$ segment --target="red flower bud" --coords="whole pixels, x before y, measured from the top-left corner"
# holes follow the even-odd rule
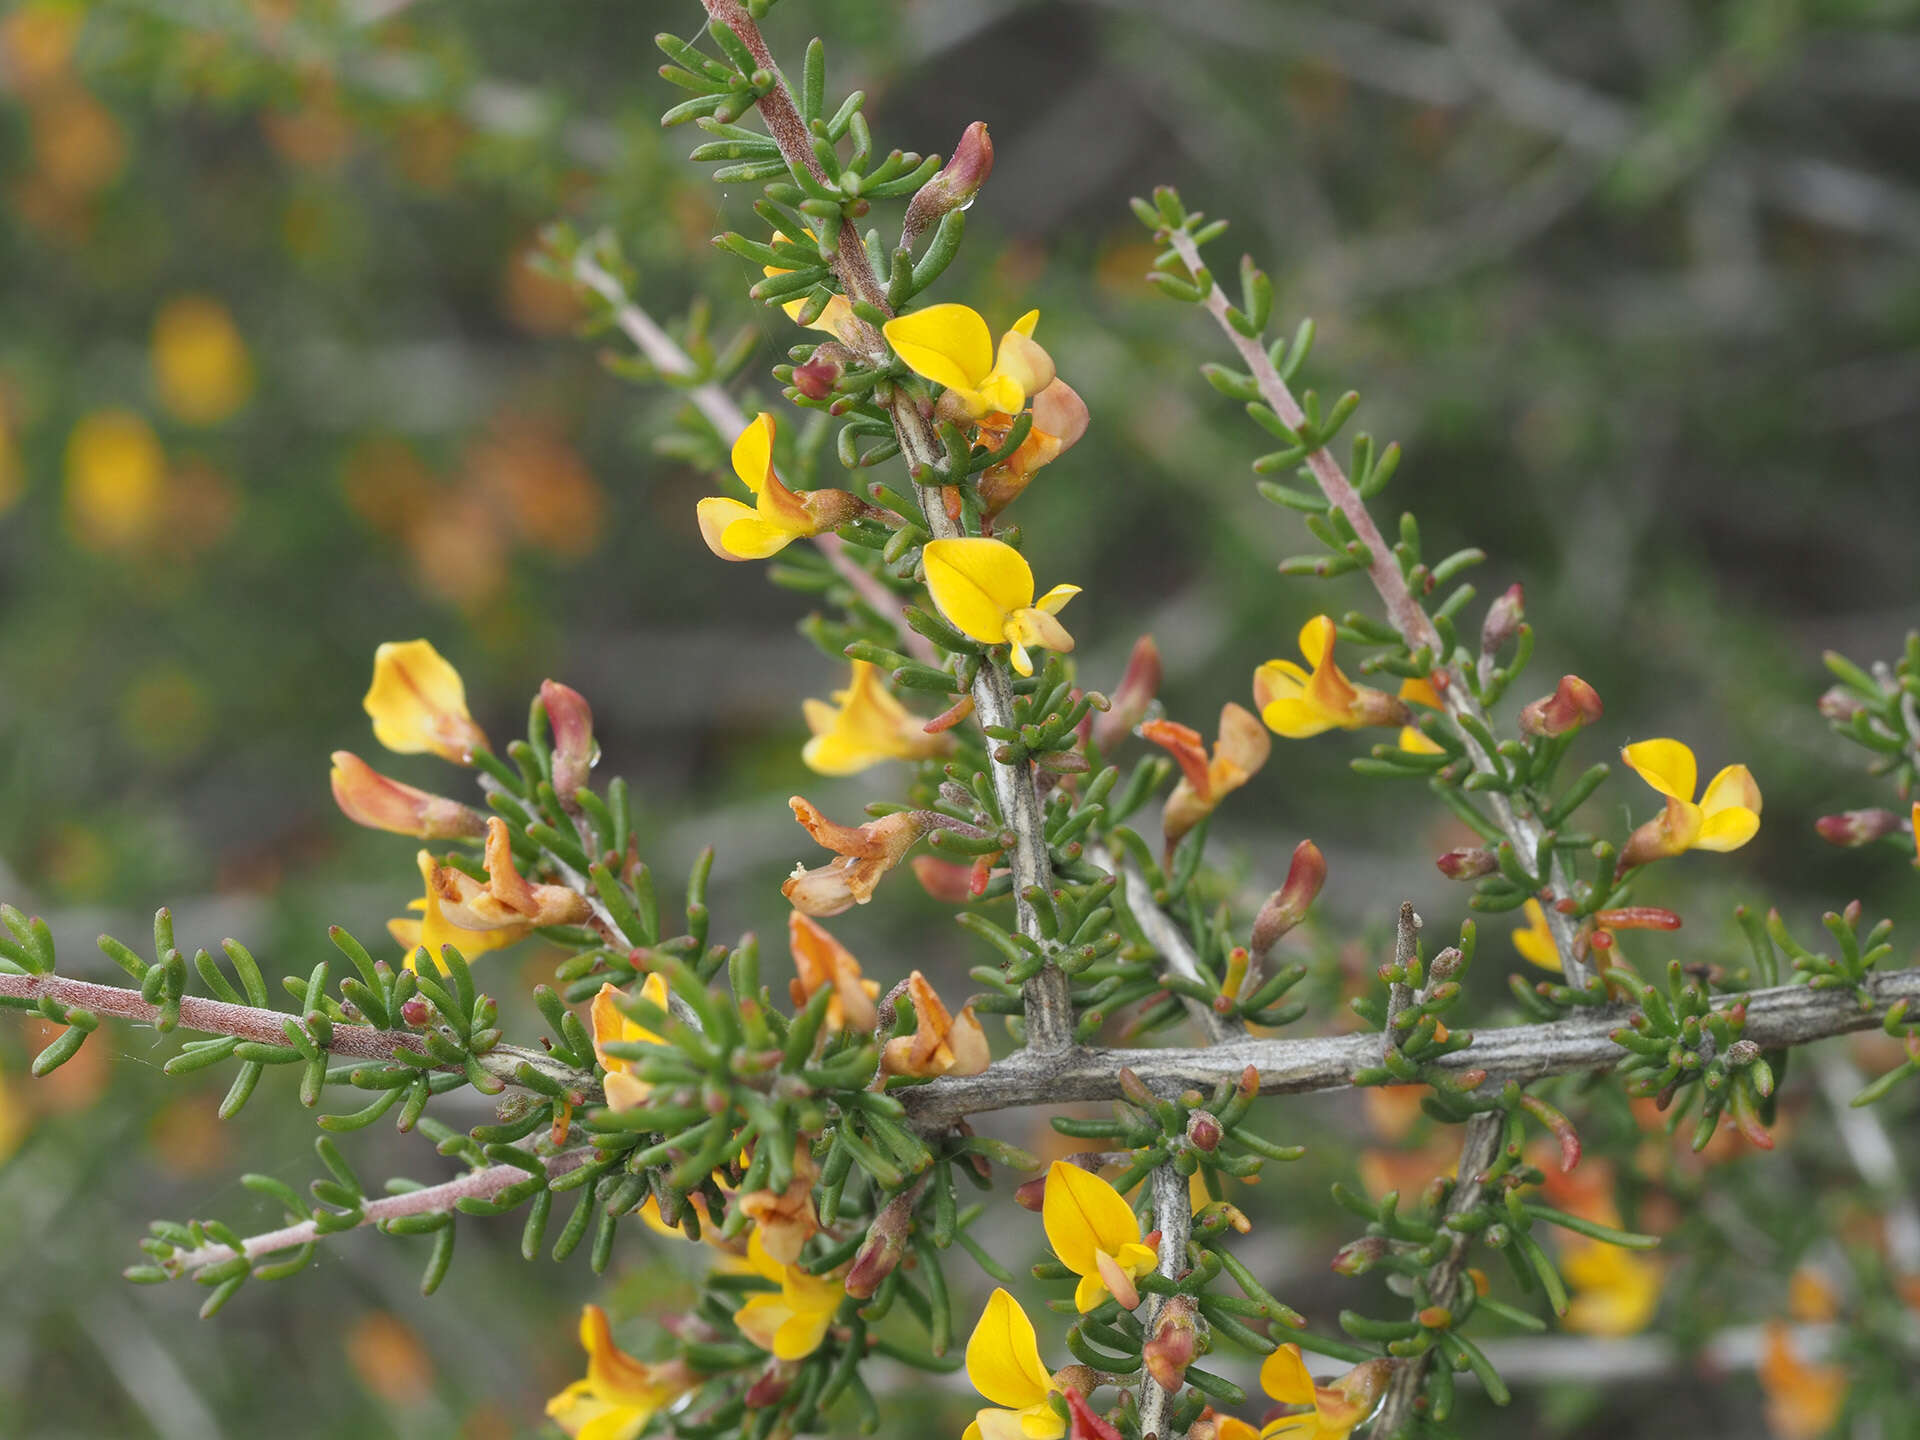
[[[1044,1175],[1023,1183],[1013,1192],[1014,1201],[1023,1208],[1036,1213],[1043,1212],[1046,1180]]]
[[[1143,1349],[1145,1367],[1156,1383],[1170,1393],[1178,1390],[1183,1383],[1186,1370],[1196,1357],[1198,1349],[1198,1326],[1193,1299],[1180,1294],[1167,1300],[1155,1321],[1152,1334]]]
[[[1388,1251],[1388,1241],[1382,1236],[1369,1236],[1349,1242],[1338,1251],[1330,1268],[1344,1276],[1356,1276],[1369,1272]]]
[[[1122,1440],[1120,1433],[1089,1406],[1078,1388],[1068,1385],[1062,1391],[1070,1412],[1070,1426],[1067,1440]]]
[[[1121,679],[1112,695],[1110,708],[1094,720],[1092,733],[1094,741],[1104,755],[1119,744],[1140,724],[1156,696],[1162,680],[1162,661],[1151,635],[1142,635],[1134,646]]]
[[[1483,623],[1480,648],[1484,657],[1494,657],[1515,635],[1524,619],[1524,594],[1522,586],[1516,582],[1490,605]]]
[[[1899,830],[1901,823],[1899,815],[1885,809],[1869,808],[1822,816],[1816,822],[1816,828],[1821,837],[1829,843],[1844,848],[1855,848],[1882,838]]]
[[[1487,848],[1457,848],[1436,858],[1436,865],[1447,878],[1460,881],[1474,880],[1492,873],[1499,867],[1494,851]]]
[[[571,807],[576,792],[587,784],[590,770],[600,753],[594,739],[591,709],[584,697],[572,689],[549,679],[542,682],[540,697],[551,727],[553,746],[551,761],[553,786],[562,803]]]
[[[430,1021],[432,1013],[431,1006],[423,997],[415,995],[406,1000],[401,1007],[401,1018],[411,1027],[423,1027]]]
[[[903,225],[902,244],[910,248],[919,236],[954,210],[968,208],[992,172],[994,152],[986,124],[976,120],[967,127],[947,164],[915,194],[909,205]]]
[[[1588,683],[1576,676],[1564,675],[1553,695],[1534,701],[1522,709],[1518,726],[1525,735],[1556,737],[1571,733],[1599,719],[1604,711],[1601,699]]]
[[[823,402],[832,394],[846,368],[833,357],[822,357],[817,351],[815,357],[804,364],[794,367],[792,385],[806,398]]]
[[[846,1277],[845,1287],[848,1294],[859,1299],[870,1298],[903,1258],[911,1226],[911,1204],[902,1205],[903,1196],[889,1203],[875,1217]]]
[[[1211,1152],[1217,1148],[1222,1138],[1222,1128],[1217,1118],[1205,1110],[1196,1110],[1190,1114],[1187,1124],[1187,1139],[1201,1151]]]
[[[1256,958],[1263,961],[1274,945],[1303,919],[1327,879],[1325,858],[1311,840],[1303,840],[1295,849],[1285,883],[1269,897],[1256,917],[1249,948]]]

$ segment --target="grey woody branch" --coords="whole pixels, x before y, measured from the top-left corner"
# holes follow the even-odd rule
[[[1328,502],[1337,507],[1369,554],[1367,574],[1386,609],[1388,620],[1412,650],[1426,649],[1440,661],[1445,661],[1440,640],[1428,615],[1411,592],[1393,554],[1356,488],[1324,445],[1307,456],[1306,465]],[[1201,302],[1215,318],[1253,376],[1264,401],[1287,426],[1299,431],[1307,425],[1306,415],[1260,341],[1240,334],[1228,321],[1229,300],[1217,283],[1208,283]],[[1495,791],[1485,795],[1499,827],[1522,857],[1537,855],[1543,831],[1536,817],[1514,807],[1505,795]],[[1573,921],[1549,903],[1544,908],[1558,949],[1567,985],[1584,987],[1590,972],[1575,949]],[[1443,696],[1449,714],[1486,723],[1486,716],[1457,666],[1446,662],[1449,681]],[[1195,277],[1208,273],[1196,242],[1185,231],[1172,231],[1168,240]],[[1495,772],[1495,761],[1464,728],[1459,735],[1476,771]],[[1571,887],[1556,851],[1548,866],[1549,885],[1555,897],[1569,896]]]
[[[1252,1064],[1258,1071],[1263,1094],[1301,1093],[1345,1088],[1356,1071],[1379,1064],[1381,1037],[1370,1033],[1331,1037],[1251,1039],[1202,1048],[1080,1049],[1050,1057],[1018,1052],[976,1076],[943,1078],[898,1094],[921,1126],[950,1123],[971,1114],[1008,1108],[1121,1098],[1119,1070],[1129,1068],[1157,1094],[1173,1095],[1190,1088],[1206,1089]],[[1559,1021],[1478,1031],[1470,1046],[1442,1057],[1437,1064],[1457,1072],[1485,1071],[1489,1085],[1614,1067],[1625,1055],[1609,1036],[1635,1012],[1616,1004],[1585,1011]],[[1920,1001],[1920,968],[1879,975],[1868,984],[1870,1003],[1863,1006],[1851,991],[1790,984],[1718,999],[1718,1008],[1746,1005],[1746,1036],[1764,1049],[1782,1048],[1873,1027],[1898,1000]]]
[[[461,1199],[490,1200],[513,1185],[528,1180],[529,1171],[519,1166],[503,1164],[476,1169],[444,1183],[371,1200],[364,1204],[357,1228],[405,1217],[453,1211]],[[243,1239],[239,1250],[224,1244],[212,1244],[174,1254],[157,1263],[178,1277],[245,1255],[250,1262],[297,1248],[343,1230],[322,1231],[314,1221],[305,1221]],[[594,1158],[597,1153],[592,1147],[582,1147],[552,1155],[545,1160],[548,1180],[557,1180]]]
[[[1005,824],[1016,840],[1009,860],[1020,932],[1046,945],[1037,914],[1024,894],[1029,888],[1052,889],[1051,866],[1044,838],[1044,819],[1031,763],[1006,764],[990,759],[995,791]],[[764,122],[789,166],[803,168],[824,184],[828,181],[814,154],[810,135],[762,35],[739,0],[701,0],[711,20],[728,26],[775,81],[757,103]],[[934,538],[953,538],[961,532],[943,502],[937,485],[946,464],[929,416],[920,411],[903,387],[896,387],[891,413],[902,455],[915,477],[933,476],[935,484],[922,487],[922,509]],[[1067,976],[1051,962],[1024,986],[1027,1045],[1037,1053],[1063,1053],[1073,1046],[1073,1016]],[[835,249],[834,270],[848,298],[890,316],[885,289],[874,273],[861,237],[850,221],[842,221]],[[1013,727],[1013,692],[1004,662],[983,663],[972,690],[976,717],[983,727]],[[864,325],[851,341],[868,362],[884,366],[892,358],[882,338]]]

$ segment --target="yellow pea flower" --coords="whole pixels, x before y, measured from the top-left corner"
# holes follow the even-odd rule
[[[883,325],[883,335],[900,359],[919,375],[945,388],[943,403],[976,422],[994,413],[1015,415],[1056,377],[1052,357],[1031,338],[1039,318],[1038,310],[1028,311],[1002,336],[996,353],[986,320],[966,305],[948,303],[930,306],[893,319]]]
[[[1621,752],[1623,761],[1654,789],[1668,798],[1663,814],[1639,827],[1622,850],[1618,864],[1621,871],[1695,848],[1720,852],[1736,850],[1752,839],[1759,827],[1763,796],[1746,765],[1728,765],[1715,775],[1696,805],[1693,800],[1698,767],[1692,749],[1674,739],[1654,739],[1627,746]]]
[[[604,983],[589,1007],[595,1056],[606,1071],[604,1090],[610,1108],[617,1112],[636,1108],[646,1101],[652,1086],[634,1075],[635,1061],[608,1055],[603,1046],[613,1042],[665,1044],[664,1039],[628,1016],[617,1004],[624,993],[610,983]],[[667,986],[661,973],[648,974],[639,996],[663,1010],[668,1008]]]
[[[229,418],[247,402],[253,387],[253,372],[248,350],[226,306],[216,299],[201,295],[183,295],[168,302],[156,316],[150,350],[150,361],[161,402],[177,419],[193,425],[214,425]]]
[[[749,1240],[747,1260],[753,1272],[780,1285],[779,1291],[754,1293],[734,1316],[736,1324],[746,1338],[781,1361],[796,1361],[813,1353],[823,1342],[832,1319],[847,1295],[840,1280],[813,1276],[793,1265],[784,1265],[769,1255],[757,1229]]]
[[[1512,936],[1513,945],[1523,959],[1540,968],[1556,973],[1562,972],[1562,963],[1557,943],[1549,924],[1544,908],[1538,900],[1529,898],[1525,903],[1524,912],[1528,922],[1527,927],[1515,931]]]
[[[1068,1430],[1067,1422],[1049,1406],[1048,1397],[1057,1388],[1039,1355],[1035,1330],[1017,1301],[1005,1289],[995,1288],[969,1340],[965,1358],[968,1377],[974,1388],[996,1408],[980,1409],[964,1433],[963,1440],[1063,1440]]]
[[[1140,1299],[1134,1279],[1153,1270],[1159,1258],[1154,1248],[1142,1243],[1140,1224],[1131,1206],[1108,1182],[1090,1171],[1064,1161],[1056,1161],[1048,1168],[1042,1209],[1044,1229],[1058,1259],[1079,1277],[1074,1305],[1082,1314],[1097,1308],[1110,1293],[1129,1311],[1137,1306]]]
[[[1345,1440],[1375,1409],[1386,1387],[1391,1362],[1381,1359],[1359,1365],[1329,1387],[1316,1385],[1307,1369],[1298,1346],[1287,1343],[1268,1356],[1261,1368],[1260,1383],[1267,1396],[1282,1404],[1312,1408],[1305,1413],[1273,1418],[1257,1431],[1247,1422],[1229,1416],[1219,1421],[1218,1440],[1270,1440],[1273,1436],[1292,1440]]]
[[[1562,1246],[1559,1269],[1573,1293],[1563,1324],[1568,1331],[1581,1334],[1615,1337],[1637,1334],[1647,1328],[1658,1309],[1663,1283],[1662,1266],[1656,1261],[1640,1253],[1586,1237],[1569,1237]]]
[[[587,1374],[550,1399],[545,1412],[566,1434],[579,1440],[635,1440],[656,1413],[693,1387],[694,1379],[683,1359],[649,1365],[624,1352],[614,1343],[605,1313],[591,1303],[583,1308],[579,1339],[588,1356]]]
[[[812,698],[803,701],[803,713],[812,736],[801,753],[805,765],[823,775],[850,775],[887,760],[915,760],[945,753],[953,745],[949,734],[926,734],[923,721],[906,710],[886,687],[877,666],[856,659],[847,689],[834,692],[832,704]]]
[[[785,302],[780,306],[791,321],[827,333],[849,345],[856,345],[858,341],[857,330],[861,323],[853,313],[851,305],[844,295],[835,293],[814,320],[802,322],[800,318],[808,301],[807,294]],[[769,278],[791,273],[788,269],[772,266],[763,266],[763,275]],[[771,239],[775,245],[788,239],[781,231],[775,231]]]
[[[424,898],[410,902],[408,908],[421,913],[420,918],[398,917],[388,921],[389,934],[406,950],[406,968],[416,970],[419,953],[424,950],[444,974],[446,968],[441,956],[442,947],[452,945],[466,958],[514,944],[531,932],[532,926],[518,922],[484,930],[468,930],[453,923],[445,913],[435,879],[439,868],[428,851],[420,850],[416,856],[424,887]]]
[[[1308,738],[1334,728],[1351,729],[1366,725],[1404,725],[1409,715],[1405,702],[1368,687],[1354,685],[1333,663],[1337,627],[1329,616],[1317,614],[1302,627],[1297,641],[1311,671],[1289,660],[1270,660],[1255,672],[1252,689],[1264,723],[1286,739]]]
[[[1069,653],[1075,641],[1054,616],[1081,590],[1078,586],[1058,584],[1035,601],[1035,582],[1029,563],[1007,543],[991,538],[971,537],[930,541],[923,550],[928,591],[944,618],[967,636],[986,644],[1009,644],[1013,668],[1024,676],[1033,674],[1032,646]]]
[[[166,500],[167,460],[159,440],[145,418],[126,410],[106,410],[91,413],[77,422],[66,444],[64,460],[64,501],[68,527],[80,543],[97,552],[124,551],[154,536],[162,520]]]
[[[1438,690],[1429,680],[1412,677],[1403,680],[1397,695],[1401,701],[1437,710],[1444,709],[1444,702]],[[1398,749],[1415,754],[1444,754],[1446,749],[1414,725],[1408,724],[1401,729],[1398,739]]]
[[[455,668],[424,638],[412,641],[383,643],[376,650],[373,679],[362,704],[372,719],[375,738],[390,751],[406,754],[432,752],[456,764],[471,765],[474,752],[489,748],[487,739],[468,713],[463,681]]]
[[[757,497],[754,506],[726,497],[708,497],[697,502],[697,518],[703,538],[715,556],[734,561],[766,559],[796,540],[822,534],[848,522],[867,507],[849,492],[831,488],[799,493],[787,488],[774,471],[771,452],[777,423],[771,414],[763,412],[737,438],[730,453],[736,477]]]

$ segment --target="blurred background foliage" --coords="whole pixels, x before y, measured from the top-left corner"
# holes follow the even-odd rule
[[[163,899],[196,945],[237,934],[287,972],[306,972],[335,918],[372,937],[417,887],[406,846],[351,829],[328,802],[326,753],[369,746],[358,701],[377,642],[426,634],[461,667],[485,725],[513,734],[520,698],[550,674],[591,697],[609,768],[632,777],[663,869],[714,842],[721,927],[780,933],[775,877],[806,851],[781,802],[798,788],[838,815],[885,791],[804,774],[799,701],[845,681],[791,631],[805,604],[697,544],[692,505],[709,477],[653,449],[678,401],[613,374],[570,291],[526,265],[544,223],[613,228],[662,320],[709,296],[716,334],[757,333],[756,376],[796,338],[707,240],[753,218],[684,160],[686,136],[659,131],[653,30],[693,31],[697,6],[377,0],[13,0],[0,33],[0,894],[53,917],[71,969],[104,927],[135,935]],[[1219,259],[1250,249],[1321,335],[1309,382],[1366,396],[1359,425],[1410,452],[1389,501],[1418,510],[1433,554],[1470,542],[1490,551],[1483,594],[1521,580],[1541,643],[1531,688],[1576,669],[1607,699],[1602,743],[1678,734],[1711,766],[1744,759],[1766,789],[1767,826],[1738,861],[1671,864],[1640,895],[1687,913],[1682,954],[1732,954],[1734,899],[1810,916],[1853,895],[1910,921],[1912,876],[1894,857],[1829,851],[1810,831],[1818,812],[1886,802],[1814,712],[1822,648],[1888,656],[1915,620],[1920,407],[1920,7],[1897,0],[1616,0],[1598,5],[1206,0],[787,0],[768,21],[779,52],[828,34],[836,85],[864,87],[881,144],[945,153],[971,119],[990,122],[999,160],[941,298],[965,298],[999,324],[1038,304],[1042,338],[1095,416],[1089,438],[1021,504],[1038,571],[1081,582],[1082,678],[1110,686],[1135,635],[1151,630],[1168,660],[1168,711],[1202,728],[1311,613],[1367,603],[1273,575],[1301,532],[1253,493],[1246,467],[1259,439],[1193,372],[1219,339],[1140,283],[1152,255],[1123,201],[1162,180],[1236,223]],[[229,1177],[242,1167],[305,1178],[310,1124],[273,1094],[230,1130],[212,1121],[218,1082],[155,1082],[165,1042],[123,1032],[44,1085],[24,1080],[33,1032],[0,1036],[0,1335],[0,1434],[27,1436],[294,1434],[494,1437],[521,1434],[574,1365],[568,1321],[592,1278],[521,1266],[512,1234],[468,1247],[441,1297],[420,1302],[407,1246],[362,1236],[272,1307],[256,1295],[208,1329],[188,1329],[195,1294],[126,1290],[115,1277],[148,1213],[253,1213]],[[1285,748],[1214,830],[1250,885],[1271,886],[1305,833],[1329,853],[1325,991],[1371,964],[1365,944],[1404,893],[1444,929],[1464,908],[1426,859],[1457,838],[1422,796],[1348,775],[1342,738]],[[1758,1411],[1751,1380],[1523,1395],[1514,1434],[1682,1419],[1705,1435]],[[838,928],[878,976],[976,962],[904,887]],[[1271,1235],[1269,1281],[1310,1315],[1342,1303],[1322,1259],[1345,1232],[1331,1216]],[[1354,1101],[1294,1105],[1279,1128],[1292,1140],[1351,1130]],[[1338,1144],[1290,1174],[1312,1195],[1356,1165]],[[623,1255],[621,1286],[657,1301],[667,1260]],[[1817,1154],[1783,1192],[1835,1202]],[[375,1140],[394,1169],[418,1165],[420,1147]],[[1496,919],[1483,984],[1509,964]]]

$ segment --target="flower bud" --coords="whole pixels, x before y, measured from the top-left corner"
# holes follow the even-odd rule
[[[1483,625],[1481,637],[1481,654],[1492,658],[1514,637],[1524,619],[1524,594],[1522,585],[1515,583],[1489,606]]]
[[[793,1362],[774,1360],[750,1385],[743,1398],[748,1411],[768,1408],[777,1405],[785,1396],[799,1367]]]
[[[1822,816],[1816,822],[1816,828],[1821,837],[1829,843],[1844,848],[1853,848],[1868,844],[1895,832],[1900,828],[1901,818],[1887,809],[1869,808]]]
[[[1146,1369],[1159,1386],[1170,1393],[1178,1390],[1183,1383],[1186,1370],[1196,1357],[1198,1348],[1198,1324],[1193,1300],[1184,1294],[1167,1299],[1154,1323],[1152,1334],[1142,1350]]]
[[[1325,858],[1311,840],[1303,840],[1295,849],[1285,883],[1268,898],[1256,917],[1249,947],[1255,957],[1264,960],[1272,947],[1304,918],[1327,878]]]
[[[1055,1379],[1068,1406],[1070,1418],[1067,1440],[1122,1440],[1120,1433],[1106,1420],[1093,1410],[1083,1396],[1107,1381],[1105,1377],[1082,1366],[1072,1366],[1058,1373]],[[1064,1376],[1084,1374],[1078,1383],[1062,1383]]]
[[[858,1299],[870,1298],[904,1256],[911,1227],[911,1205],[900,1202],[907,1197],[901,1196],[882,1208],[873,1221],[846,1277],[845,1287],[848,1294]]]
[[[1151,635],[1142,635],[1134,646],[1121,679],[1112,696],[1109,710],[1094,720],[1093,739],[1104,755],[1122,742],[1142,721],[1156,696],[1162,680],[1162,661],[1156,645]]]
[[[1741,1039],[1730,1045],[1725,1053],[1726,1062],[1733,1067],[1742,1067],[1750,1065],[1760,1058],[1761,1052],[1759,1045],[1750,1039]]]
[[[1334,1271],[1344,1276],[1352,1277],[1367,1273],[1385,1256],[1388,1250],[1388,1241],[1383,1236],[1368,1236],[1348,1243],[1337,1252],[1331,1266]]]
[[[1026,1209],[1035,1213],[1043,1213],[1046,1179],[1043,1175],[1019,1185],[1013,1193],[1014,1202]]]
[[[1832,721],[1844,723],[1850,721],[1864,707],[1864,703],[1856,693],[1847,687],[1836,685],[1823,693],[1817,702],[1819,711],[1824,717]]]
[[[831,396],[846,368],[837,358],[817,353],[809,362],[794,367],[792,384],[805,398],[823,402]]]
[[[549,679],[542,682],[540,697],[551,727],[553,746],[551,761],[553,786],[562,803],[571,806],[576,792],[587,784],[589,770],[598,758],[590,706],[579,692]]]
[[[336,803],[349,820],[369,828],[428,839],[478,838],[486,832],[485,818],[458,801],[425,792],[382,775],[351,752],[341,751],[332,753],[331,787]]]
[[[952,211],[969,207],[992,172],[994,153],[986,124],[976,120],[967,127],[947,164],[915,194],[908,207],[903,225],[902,245],[910,248],[918,237]]]
[[[1206,1110],[1196,1110],[1189,1115],[1186,1131],[1188,1140],[1197,1148],[1206,1152],[1212,1152],[1217,1148],[1222,1138],[1222,1127],[1217,1118]]]
[[[416,995],[405,1000],[401,1007],[401,1017],[406,1024],[416,1028],[425,1026],[431,1020],[432,1010],[429,1002],[423,997]]]
[[[1519,727],[1524,735],[1557,737],[1571,733],[1600,718],[1603,712],[1602,700],[1588,683],[1576,676],[1563,676],[1554,694],[1537,700],[1524,707],[1519,716]]]
[[[1482,847],[1478,848],[1469,847],[1451,850],[1436,858],[1436,865],[1447,878],[1459,881],[1474,880],[1492,873],[1499,867],[1494,850]]]

